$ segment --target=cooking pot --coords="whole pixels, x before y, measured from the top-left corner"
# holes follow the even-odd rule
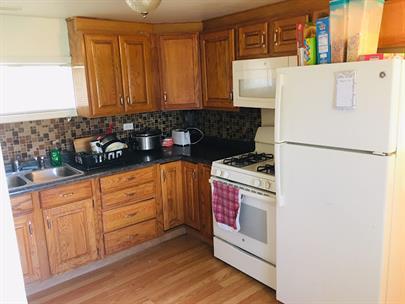
[[[162,134],[161,130],[157,129],[146,129],[140,131],[134,132],[131,136],[133,147],[133,149],[138,150],[144,151],[157,149],[161,148],[161,140]]]

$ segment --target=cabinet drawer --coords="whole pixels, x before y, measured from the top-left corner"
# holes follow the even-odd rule
[[[130,187],[134,185],[138,185],[149,181],[153,181],[155,176],[155,166],[146,168],[140,169],[133,171],[101,178],[100,180],[101,192],[111,192],[119,189],[126,188]]]
[[[104,238],[105,248],[106,254],[111,254],[116,252],[144,242],[148,240],[152,239],[156,237],[156,220],[155,219],[133,225],[113,232],[104,234]]]
[[[14,215],[29,212],[33,210],[33,206],[32,201],[31,194],[25,194],[20,196],[14,197],[10,199],[11,203],[12,210]]]
[[[115,209],[103,212],[103,222],[104,232],[108,232],[134,224],[156,217],[156,204],[154,199],[152,199],[147,201],[133,204],[131,205]]]
[[[150,182],[135,186],[129,188],[106,194],[102,194],[102,204],[103,208],[105,208],[119,204],[123,204],[132,201],[134,202],[149,199],[155,197],[155,182]]]
[[[49,208],[60,205],[73,202],[80,201],[85,199],[92,198],[92,188],[91,181],[85,181],[83,182],[70,184],[52,189],[43,191],[40,192],[41,208]]]

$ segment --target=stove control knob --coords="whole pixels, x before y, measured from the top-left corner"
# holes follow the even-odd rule
[[[224,178],[228,178],[229,177],[229,173],[225,171],[223,175]]]
[[[215,172],[215,175],[221,177],[222,173],[223,172],[219,169],[218,168]]]
[[[256,178],[253,182],[254,186],[256,187],[260,187],[261,183],[261,181],[257,179]]]
[[[264,186],[265,184],[265,189],[271,189],[271,183],[269,182],[265,182]]]

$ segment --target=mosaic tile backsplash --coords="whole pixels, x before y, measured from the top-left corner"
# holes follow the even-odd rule
[[[245,140],[253,140],[257,128],[260,124],[260,111],[256,109],[241,109],[241,112],[229,112],[204,110],[196,111],[186,111],[156,112],[109,117],[89,119],[80,117],[74,117],[69,122],[67,118],[21,122],[17,123],[0,124],[0,140],[4,161],[9,162],[18,155],[23,159],[30,159],[36,156],[45,155],[56,140],[63,150],[73,150],[73,139],[93,135],[104,134],[112,123],[113,131],[121,138],[128,137],[128,131],[122,131],[123,123],[133,122],[135,130],[139,130],[143,128],[160,128],[165,135],[169,135],[172,129],[193,125],[203,130],[207,136],[214,136],[228,139]]]

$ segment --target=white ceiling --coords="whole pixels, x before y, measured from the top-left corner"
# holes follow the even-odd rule
[[[0,14],[65,18],[73,16],[81,16],[133,21],[160,22],[181,22],[200,21],[241,11],[281,1],[283,0],[163,0],[160,6],[145,19],[138,14],[132,11],[126,4],[124,0],[0,0]]]

